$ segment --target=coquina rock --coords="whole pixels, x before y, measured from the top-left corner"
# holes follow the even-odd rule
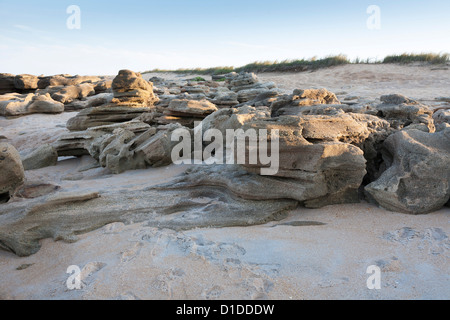
[[[216,106],[210,102],[206,100],[189,100],[173,99],[170,103],[165,112],[165,114],[174,116],[187,117],[192,117],[203,118],[212,113],[218,110]]]
[[[14,93],[0,96],[0,115],[5,116],[21,116],[34,113],[60,113],[64,111],[64,105],[61,103],[52,99],[49,94],[22,94]]]
[[[295,89],[291,95],[285,95],[281,96],[274,101],[271,106],[272,114],[275,117],[281,115],[294,115],[299,107],[310,106],[314,105],[337,104],[341,104],[335,94],[325,89]]]
[[[438,210],[448,202],[450,197],[450,172],[449,168],[450,158],[450,126],[437,133],[429,133],[414,129],[400,131],[388,137],[385,143],[385,148],[389,153],[384,156],[388,168],[379,179],[368,185],[365,189],[370,198],[386,209],[397,212],[413,214],[423,214]]]
[[[135,119],[143,113],[148,111],[148,108],[142,108],[123,106],[121,106],[111,103],[106,105],[102,105],[97,107],[87,108],[82,110],[74,117],[68,120],[66,127],[71,131],[82,131],[92,127],[107,125],[129,121]]]
[[[112,102],[118,105],[145,107],[152,107],[158,100],[153,91],[153,84],[143,79],[140,73],[136,73],[129,70],[120,70],[118,75],[114,79],[112,83],[112,87],[114,95],[114,98]]]
[[[71,131],[82,131],[88,128],[130,121],[141,115],[142,113],[147,112],[154,108],[154,103],[159,100],[154,94],[152,84],[143,79],[139,73],[135,73],[129,70],[121,70],[112,82],[113,98],[110,103],[98,106],[85,108],[73,118],[69,119],[67,123],[67,128]]]
[[[43,76],[39,77],[38,86],[39,89],[45,89],[50,86],[75,86],[84,83],[95,83],[104,80],[100,77],[94,76],[82,76],[60,75],[55,75],[53,76]]]
[[[171,141],[171,135],[174,130],[183,128],[180,124],[176,123],[165,126],[152,127],[138,120],[128,122],[92,127],[83,132],[75,132],[64,135],[58,140],[55,146],[59,156],[78,156],[88,154],[99,161],[102,166],[108,168],[115,174],[130,170],[143,169],[149,167],[156,167],[168,165],[172,163],[171,153],[174,146],[179,143]]]
[[[11,145],[7,143],[0,143],[0,203],[2,203],[9,200],[9,199],[17,188],[22,185],[25,179],[24,170],[18,151]]]
[[[424,125],[424,128],[429,132],[435,132],[435,127],[433,119],[433,111],[427,106],[416,101],[399,94],[384,95],[379,99],[383,102],[376,107],[377,111],[377,116],[390,122],[392,127],[400,130],[411,125]]]
[[[15,76],[14,80],[14,84],[15,88],[22,91],[25,90],[34,90],[38,89],[38,83],[39,79],[38,77],[33,75],[23,74],[24,75],[19,75]]]
[[[33,170],[56,165],[58,160],[58,155],[56,150],[52,145],[45,144],[33,150],[29,150],[21,155],[22,163],[25,170]]]
[[[14,83],[15,75],[6,73],[0,73],[0,94],[11,93],[16,92],[15,86]]]
[[[160,186],[163,190],[180,189],[187,189],[200,186],[207,187],[211,190],[224,188],[241,198],[248,200],[265,200],[292,199],[303,203],[307,206],[315,208],[332,204],[358,202],[358,190],[366,173],[366,161],[362,150],[354,145],[337,141],[328,136],[322,140],[317,138],[312,142],[308,141],[303,135],[309,128],[311,136],[316,130],[312,130],[313,123],[308,129],[308,121],[299,117],[282,117],[274,119],[258,117],[258,111],[251,107],[243,107],[250,109],[248,113],[241,113],[243,119],[239,119],[239,111],[222,109],[205,120],[204,129],[214,127],[216,122],[222,124],[217,127],[220,131],[228,128],[240,128],[245,132],[253,128],[258,134],[260,129],[267,130],[269,145],[271,140],[271,131],[279,130],[279,163],[278,172],[272,176],[261,176],[261,168],[268,168],[259,162],[251,163],[249,157],[250,144],[240,144],[239,137],[235,138],[235,155],[244,152],[246,156],[244,163],[234,165],[224,164],[197,166],[189,171],[173,183]],[[317,133],[322,126],[329,126],[328,122],[320,125],[316,124]],[[345,132],[345,123],[340,130]],[[257,139],[262,137],[258,135]]]

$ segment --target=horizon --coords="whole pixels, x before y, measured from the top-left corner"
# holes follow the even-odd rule
[[[6,61],[0,72],[16,74],[57,74],[112,75],[122,68],[142,72],[155,69],[206,68],[222,66],[239,67],[255,61],[278,61],[300,59],[322,58],[335,55],[346,55],[349,59],[378,60],[393,54],[434,52],[439,53],[450,52],[450,22],[446,16],[450,3],[438,0],[422,1],[340,1],[303,1],[283,0],[274,5],[268,0],[259,1],[249,0],[243,4],[235,0],[214,2],[198,0],[141,1],[131,0],[125,5],[115,1],[43,1],[39,3],[28,0],[18,3],[10,1],[0,2],[0,61]],[[79,7],[79,15],[75,17],[76,11],[68,10],[71,5]],[[379,14],[370,7],[377,6]]]

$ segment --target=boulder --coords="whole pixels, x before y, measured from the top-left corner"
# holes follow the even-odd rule
[[[0,115],[7,116],[20,116],[35,113],[60,113],[64,111],[64,106],[63,104],[52,99],[49,94],[7,94],[0,97]]]
[[[275,117],[281,115],[295,114],[296,110],[300,107],[317,105],[340,104],[340,102],[335,94],[325,89],[308,89],[304,90],[300,89],[295,89],[291,95],[285,95],[281,96],[274,101],[271,106],[272,114]]]
[[[111,93],[101,93],[93,96],[88,97],[83,100],[77,100],[65,105],[64,108],[66,112],[69,111],[78,111],[84,109],[96,107],[103,105],[110,104],[113,98],[113,94]]]
[[[152,107],[158,100],[153,91],[153,84],[143,79],[140,73],[136,73],[129,70],[120,70],[118,75],[114,79],[112,83],[112,88],[114,95],[113,103],[120,105],[144,107]]]
[[[45,76],[39,77],[38,86],[39,89],[45,89],[50,86],[75,86],[84,83],[93,83],[98,82],[103,80],[99,77],[95,76],[82,76],[60,75],[56,75],[52,76]]]
[[[438,210],[448,202],[450,197],[450,172],[449,168],[450,158],[450,126],[444,130],[433,134],[414,129],[400,131],[388,137],[385,143],[385,147],[388,152],[385,157],[388,168],[379,179],[364,188],[368,196],[384,208],[392,211],[413,214],[424,214]]]
[[[203,124],[205,129],[212,127],[219,123],[218,128],[224,130],[224,126],[228,127],[241,128],[246,132],[250,129],[256,130],[258,140],[262,137],[260,129],[267,130],[269,144],[273,130],[279,130],[279,160],[278,171],[271,176],[264,176],[261,169],[269,167],[263,165],[258,161],[250,164],[249,157],[250,147],[248,143],[244,145],[244,150],[240,149],[242,138],[235,137],[235,158],[240,153],[245,152],[245,162],[238,165],[222,164],[203,166],[196,166],[173,183],[162,186],[166,189],[185,189],[202,186],[213,190],[217,188],[224,188],[233,194],[247,200],[269,200],[290,199],[302,202],[308,207],[314,208],[333,204],[359,202],[358,190],[366,173],[366,161],[362,150],[354,145],[337,141],[330,141],[315,140],[311,142],[303,137],[302,133],[308,122],[298,117],[283,117],[272,119],[263,117],[259,118],[256,111],[253,107],[253,112],[248,112],[248,118],[239,120],[234,115],[239,116],[231,110],[223,109],[218,111],[205,120]],[[256,149],[258,155],[260,145]]]
[[[156,128],[142,122],[135,120],[130,122],[93,127],[83,132],[75,132],[62,136],[55,145],[56,150],[60,156],[77,156],[88,154],[99,161],[100,165],[107,168],[112,172],[116,174],[130,170],[142,169],[152,166],[154,167],[167,165],[172,163],[171,156],[172,149],[179,142],[172,142],[171,137],[172,131],[183,127],[178,123]]]
[[[384,95],[379,99],[383,102],[376,107],[377,111],[377,116],[390,122],[392,127],[400,130],[410,125],[423,125],[428,132],[435,132],[435,128],[432,116],[433,116],[433,111],[427,106],[416,101],[399,94]]]
[[[52,91],[51,95],[53,99],[62,103],[67,104],[74,102],[76,100],[83,99],[87,97],[95,94],[94,85],[87,83],[81,84],[62,87],[56,87],[60,90],[50,90]]]
[[[11,93],[16,92],[15,86],[14,83],[15,75],[6,73],[0,73],[0,94]]]
[[[23,166],[25,170],[33,170],[56,165],[58,160],[58,154],[55,148],[51,145],[45,144],[33,150],[27,151],[29,152],[24,152],[21,156]]]
[[[168,115],[174,116],[187,117],[194,117],[203,118],[212,113],[218,110],[216,106],[212,103],[206,100],[199,100],[175,99],[170,101],[169,105],[164,113]]]
[[[435,124],[437,124],[437,125],[445,123],[450,124],[450,108],[447,108],[443,109],[435,110],[433,117]]]
[[[39,80],[37,76],[25,74],[21,74],[23,75],[19,75],[15,76],[14,81],[14,85],[16,89],[21,91],[26,90],[34,90],[38,89],[38,82]]]
[[[24,170],[18,151],[11,145],[7,143],[0,143],[0,203],[8,201],[18,187],[22,185],[25,179]]]

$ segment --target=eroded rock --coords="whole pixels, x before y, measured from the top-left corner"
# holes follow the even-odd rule
[[[388,137],[384,145],[389,153],[384,157],[389,167],[378,180],[368,185],[365,189],[369,196],[386,209],[393,211],[414,214],[423,214],[438,210],[448,202],[450,197],[450,172],[449,168],[450,158],[450,126],[444,130],[436,133],[428,133],[418,130],[403,130]]]

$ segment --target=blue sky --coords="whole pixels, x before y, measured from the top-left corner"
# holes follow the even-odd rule
[[[119,69],[127,68],[138,71],[159,68],[175,69],[185,67],[238,66],[255,61],[319,57],[336,54],[345,54],[351,58],[381,58],[388,54],[408,52],[450,52],[450,0],[432,0],[424,1],[410,0],[364,1],[335,0],[313,1],[291,0],[213,0],[115,1],[99,0],[95,1],[73,0],[10,1],[0,0],[0,72],[42,74],[68,73],[73,74],[116,74]],[[69,30],[65,24],[70,15],[65,12],[69,5],[78,5],[81,11],[81,29]],[[371,5],[378,5],[381,11],[381,30],[368,30],[366,22],[369,16],[366,9]]]

